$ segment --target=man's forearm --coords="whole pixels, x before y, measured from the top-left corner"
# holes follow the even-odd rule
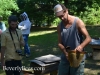
[[[66,49],[62,44],[58,44],[59,47],[62,52],[66,55],[67,55],[67,53]]]
[[[81,42],[81,45],[83,48],[88,44],[91,42],[91,37],[89,35],[83,42],[82,44]]]

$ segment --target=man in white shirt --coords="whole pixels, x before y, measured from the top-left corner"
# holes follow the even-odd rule
[[[23,21],[19,23],[18,28],[22,30],[23,37],[25,42],[24,51],[24,55],[25,53],[26,57],[29,57],[30,55],[30,48],[28,44],[28,37],[30,33],[31,25],[31,23],[26,12],[25,12],[20,15],[20,19]]]

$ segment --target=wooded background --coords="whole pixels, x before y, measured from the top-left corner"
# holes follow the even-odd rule
[[[0,0],[0,16],[3,16],[3,20],[6,21],[7,21],[8,16],[12,14],[17,15],[19,19],[19,15],[25,11],[28,14],[31,21],[35,26],[43,26],[48,25],[46,26],[57,25],[59,21],[59,19],[54,15],[53,8],[54,6],[59,3],[63,3],[68,9],[69,10],[69,14],[77,16],[82,19],[85,23],[87,25],[99,25],[100,23],[100,1],[98,0]],[[20,19],[19,20],[20,22]]]

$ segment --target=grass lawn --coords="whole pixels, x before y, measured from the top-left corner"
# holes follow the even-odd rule
[[[23,57],[23,62],[22,60],[23,66],[27,66],[27,68],[30,64],[29,60],[31,60],[35,58],[35,57],[39,57],[40,56],[49,54],[60,55],[61,53],[61,52],[58,47],[57,44],[57,33],[55,28],[48,28],[50,29],[46,28],[38,29],[39,28],[34,29],[36,28],[32,28],[31,33],[29,38],[29,42],[31,51],[31,56],[28,58]],[[85,71],[85,75],[100,75],[100,61],[95,61],[91,58],[87,58],[86,60]],[[99,33],[100,31],[100,27],[98,26],[87,26],[87,30],[88,30],[91,37],[100,37],[100,33]],[[85,50],[88,52],[92,52],[92,48],[88,45]],[[4,71],[0,69],[0,75],[5,75]]]

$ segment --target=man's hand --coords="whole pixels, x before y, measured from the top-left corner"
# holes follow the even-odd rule
[[[74,49],[80,52],[84,51],[83,50],[83,47],[80,45],[78,46]]]
[[[68,61],[68,52],[66,52],[65,55]]]

